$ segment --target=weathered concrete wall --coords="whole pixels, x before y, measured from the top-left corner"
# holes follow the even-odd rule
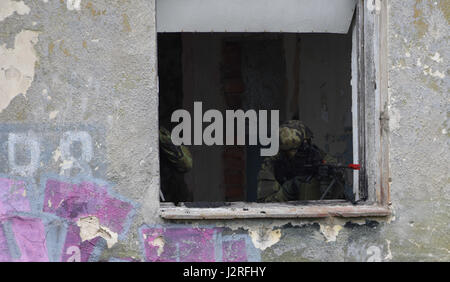
[[[105,249],[114,253],[104,255],[107,259],[114,256],[141,257],[138,230],[146,220],[154,218],[158,207],[158,170],[157,115],[156,38],[155,36],[154,1],[87,1],[83,0],[49,1],[20,1],[0,0],[0,101],[0,148],[1,196],[0,260],[98,260]],[[34,245],[23,239],[28,236],[36,238]]]
[[[346,220],[331,218],[320,220],[237,220],[173,222],[160,220],[158,213],[157,87],[154,0],[97,0],[25,1],[0,0],[0,260],[35,261],[138,260],[283,261],[328,260],[339,261],[422,260],[450,260],[449,216],[448,111],[449,1],[389,0],[388,50],[389,94],[391,199],[394,215],[390,218]]]

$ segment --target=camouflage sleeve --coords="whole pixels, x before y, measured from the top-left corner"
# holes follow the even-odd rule
[[[193,163],[191,154],[188,148],[183,145],[177,146],[173,144],[171,140],[170,133],[167,129],[161,127],[159,131],[160,145],[160,152],[165,155],[168,160],[175,168],[179,172],[184,173],[188,171],[192,168]]]
[[[289,200],[287,196],[284,192],[280,183],[276,180],[274,172],[274,162],[276,161],[277,155],[276,156],[267,158],[263,161],[261,168],[259,172],[257,182],[258,182],[257,193],[257,202],[283,202]]]

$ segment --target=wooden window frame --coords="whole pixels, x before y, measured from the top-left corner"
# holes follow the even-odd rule
[[[354,153],[358,158],[362,168],[353,178],[358,183],[354,187],[356,204],[341,200],[310,201],[278,203],[259,203],[237,202],[200,204],[192,203],[184,203],[179,206],[169,203],[162,202],[159,209],[160,217],[164,219],[180,219],[184,220],[201,219],[278,218],[307,218],[340,217],[346,218],[365,217],[383,217],[391,215],[389,189],[389,161],[387,104],[388,100],[387,85],[387,0],[358,0],[353,23],[352,54],[352,76],[357,76],[352,79],[353,98],[357,103],[353,110],[354,125],[358,128],[357,140],[358,146]]]

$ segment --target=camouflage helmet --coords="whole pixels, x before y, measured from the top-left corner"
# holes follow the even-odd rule
[[[311,130],[300,121],[298,120],[289,120],[281,125],[279,130],[280,146],[281,150],[285,151],[295,149],[301,146],[304,140],[312,139],[313,135]]]

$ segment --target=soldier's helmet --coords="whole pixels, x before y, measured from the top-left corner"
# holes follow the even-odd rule
[[[312,131],[299,120],[289,120],[281,125],[279,130],[280,146],[280,150],[287,151],[299,148],[305,140],[311,140],[313,137]]]

